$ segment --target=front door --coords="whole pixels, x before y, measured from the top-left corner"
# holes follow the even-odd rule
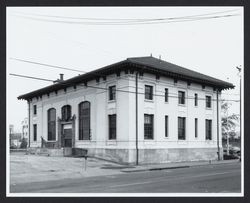
[[[62,146],[65,147],[72,147],[72,124],[64,124],[63,127],[63,133]]]

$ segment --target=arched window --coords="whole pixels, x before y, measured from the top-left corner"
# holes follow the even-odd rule
[[[86,101],[85,102],[81,102],[79,105],[79,140],[90,140],[90,102]]]
[[[63,106],[61,110],[62,116],[62,120],[64,121],[68,121],[71,117],[71,106],[70,105],[67,105]]]
[[[48,140],[56,140],[56,110],[53,108],[52,108],[48,110]]]

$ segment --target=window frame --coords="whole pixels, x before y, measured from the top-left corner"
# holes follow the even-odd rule
[[[168,115],[165,115],[165,138],[168,138],[169,136],[168,130],[169,128],[169,119]]]
[[[116,99],[116,85],[113,85],[109,86],[109,101],[115,101]]]
[[[117,118],[116,114],[109,114],[108,117],[108,139],[111,140],[116,140],[117,138]]]
[[[193,94],[195,95],[194,98],[194,106],[197,107],[198,105],[198,94],[197,93]]]
[[[90,140],[91,138],[91,103],[88,101],[84,101],[78,104],[78,136],[78,140]],[[88,131],[84,131],[84,127],[86,121],[88,127]],[[85,104],[89,106],[88,107],[84,107]]]
[[[154,138],[154,115],[152,114],[144,114],[144,140],[153,140]],[[145,123],[145,120],[147,116],[148,118],[150,122],[151,123]]]
[[[151,85],[145,85],[145,94],[144,92],[145,96],[145,100],[153,101],[153,86]],[[148,89],[149,91],[150,92],[147,91]]]
[[[48,108],[47,115],[48,131],[48,141],[55,141],[56,139],[56,109],[54,108],[50,108],[49,110]],[[53,111],[55,115],[52,115],[52,111]],[[52,119],[53,117],[54,119],[54,120]]]
[[[178,140],[186,140],[186,117],[178,117],[178,127],[177,125],[178,129]],[[184,123],[179,123],[182,122]]]
[[[169,99],[169,89],[167,88],[165,88],[165,102],[168,103]]]
[[[67,121],[71,118],[72,114],[71,105],[64,105],[61,109],[61,118],[63,121]]]
[[[33,115],[37,115],[37,105],[33,105]]]
[[[208,95],[206,95],[206,101],[205,99],[206,103],[206,108],[210,108],[208,109],[212,108],[212,96]]]
[[[35,141],[36,143],[37,139],[37,124],[33,124],[33,141]],[[27,133],[26,132],[26,134],[27,134]]]
[[[198,118],[195,118],[195,138],[198,138]]]
[[[187,92],[179,90],[178,93],[178,104],[181,105],[185,105],[186,101],[185,103],[185,93]]]
[[[208,140],[206,141],[212,140],[212,119],[205,119],[205,140]]]

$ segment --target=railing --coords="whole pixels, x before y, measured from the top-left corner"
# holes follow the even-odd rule
[[[41,138],[41,148],[58,148],[58,141],[46,141],[42,136]]]

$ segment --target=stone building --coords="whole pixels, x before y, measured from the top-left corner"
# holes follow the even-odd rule
[[[40,148],[45,142],[47,148],[53,148],[59,150],[68,148],[79,149],[87,149],[89,155],[126,163],[157,163],[181,161],[216,159],[222,155],[221,120],[220,103],[221,105],[221,90],[235,87],[231,83],[225,82],[152,57],[134,57],[66,80],[61,79],[54,84],[32,92],[19,96],[18,99],[24,99],[28,101],[29,108],[30,148]]]

